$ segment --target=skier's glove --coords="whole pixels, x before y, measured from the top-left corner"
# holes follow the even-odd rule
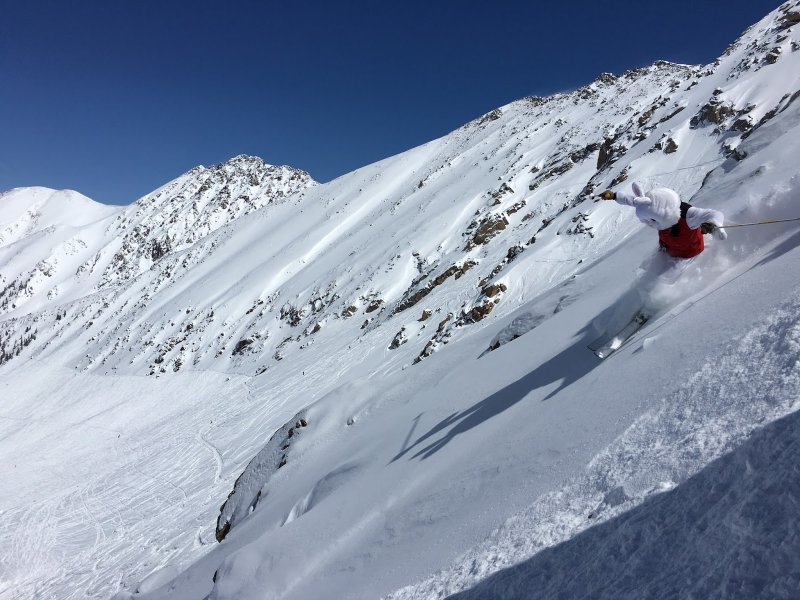
[[[723,228],[716,225],[710,222],[705,223],[701,224],[701,234],[709,234],[713,233],[718,239],[723,240],[727,239],[727,234]]]
[[[599,193],[599,197],[603,200],[614,200],[616,197],[616,193],[611,190],[606,190],[600,194]]]

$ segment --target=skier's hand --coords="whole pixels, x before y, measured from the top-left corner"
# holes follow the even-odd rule
[[[715,237],[721,240],[727,239],[727,234],[723,228],[716,225],[710,222],[705,223],[701,224],[701,234],[709,234],[713,233]]]
[[[616,193],[611,190],[605,190],[605,191],[599,194],[598,197],[599,197],[603,200],[614,200],[616,197]]]

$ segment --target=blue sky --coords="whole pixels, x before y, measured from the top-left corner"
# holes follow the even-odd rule
[[[685,63],[710,63],[743,30],[780,4],[761,0],[718,0],[525,2],[464,0],[316,2],[306,1],[81,1],[1,0],[0,27],[0,190],[32,185],[75,189],[103,203],[127,204],[198,164],[211,165],[242,153],[260,156],[269,163],[296,165],[321,182],[441,136],[482,113],[525,95],[541,95],[582,86],[604,71],[618,72],[662,59]]]

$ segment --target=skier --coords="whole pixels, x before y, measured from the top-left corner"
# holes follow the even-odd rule
[[[632,185],[633,193],[605,191],[598,195],[604,200],[614,200],[621,204],[634,207],[639,220],[650,227],[658,230],[660,249],[672,257],[680,259],[688,259],[699,255],[704,249],[703,235],[712,233],[721,240],[728,238],[723,226],[724,215],[719,211],[695,207],[681,201],[677,192],[668,188],[658,188],[644,194],[638,183]]]
[[[643,263],[638,279],[629,292],[620,299],[607,315],[599,319],[597,329],[605,330],[605,334],[589,345],[598,357],[605,358],[615,351],[648,321],[667,295],[668,291],[705,247],[703,235],[712,233],[720,240],[726,239],[727,235],[723,227],[724,215],[717,210],[694,207],[682,201],[676,191],[666,188],[658,188],[645,193],[639,184],[633,183],[631,193],[606,190],[598,196],[604,200],[615,200],[621,204],[634,207],[639,220],[651,228],[658,230],[660,252]]]

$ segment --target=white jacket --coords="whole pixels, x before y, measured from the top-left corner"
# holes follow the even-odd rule
[[[638,219],[645,224],[655,229],[661,230],[670,228],[680,220],[680,198],[676,191],[666,188],[658,188],[644,193],[638,183],[633,183],[633,194],[626,192],[616,192],[615,200],[620,204],[635,207]],[[723,228],[724,222],[724,215],[719,211],[711,209],[692,206],[686,213],[686,222],[690,229],[697,229],[704,223],[713,223],[717,228],[714,232],[719,239],[726,239],[727,235]]]

